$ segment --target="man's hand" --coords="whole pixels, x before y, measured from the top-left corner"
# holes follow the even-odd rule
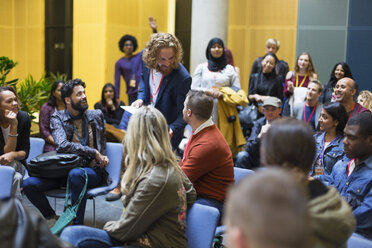
[[[12,152],[7,152],[9,153],[6,153],[0,156],[0,164],[5,165],[7,165],[14,161],[15,157],[14,157]]]
[[[151,27],[155,34],[156,31],[157,33],[157,23],[156,19],[151,16],[149,17],[148,18],[150,27]]]
[[[212,88],[207,90],[206,89],[205,93],[210,96],[214,98],[219,98],[223,96],[222,92],[221,92],[217,89],[216,88]]]
[[[169,135],[170,139],[171,139],[173,135],[173,131],[170,127],[169,130]]]
[[[268,123],[264,125],[263,125],[260,132],[258,136],[259,139],[261,139],[263,134],[264,134],[269,130],[270,124]]]
[[[5,118],[8,123],[12,126],[16,126],[18,125],[17,114],[14,112],[10,110],[7,110],[7,108],[4,112]]]
[[[106,168],[109,162],[109,161],[108,157],[101,154],[97,151],[96,152],[96,156],[95,160],[98,167],[99,166],[101,168]]]
[[[131,106],[136,108],[140,108],[143,104],[143,100],[139,99],[138,99],[132,103]]]

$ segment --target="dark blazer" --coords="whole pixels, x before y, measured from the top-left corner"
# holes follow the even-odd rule
[[[26,160],[29,154],[30,146],[30,136],[31,120],[29,116],[26,112],[22,111],[18,111],[17,118],[18,122],[17,131],[18,135],[17,140],[16,150],[14,151],[25,151],[26,153],[26,157],[22,160],[20,160],[21,163],[25,165],[26,164]],[[3,134],[1,130],[0,131],[0,155],[4,155],[4,148],[5,144]]]
[[[184,128],[186,124],[183,119],[183,108],[186,95],[190,89],[192,79],[187,71],[182,64],[179,64],[179,68],[174,70],[168,75],[163,78],[155,104],[155,106],[165,117],[169,126],[173,131],[173,136],[171,140],[172,148],[175,150],[183,137]],[[150,69],[144,65],[142,67],[142,74],[138,98],[142,100],[146,106],[151,103],[149,82],[150,74]]]

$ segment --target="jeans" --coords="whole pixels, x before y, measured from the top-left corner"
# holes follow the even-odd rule
[[[67,226],[62,232],[60,236],[61,239],[72,244],[73,245],[78,248],[92,247],[97,248],[108,248],[114,246],[118,246],[122,245],[122,243],[110,237],[106,231],[100,229],[84,226]],[[120,247],[133,248],[137,247],[131,246],[122,246]]]
[[[259,167],[259,164],[256,164],[253,160],[252,158],[247,151],[242,151],[238,153],[236,157],[235,166],[236,167],[247,169],[253,169]]]
[[[25,193],[28,198],[39,210],[46,219],[52,218],[55,214],[55,212],[50,205],[48,200],[44,193],[44,192],[49,190],[58,188],[63,185],[67,178],[56,179],[52,179],[33,177],[28,177],[23,183],[23,189]],[[75,168],[69,172],[71,195],[71,199],[72,203],[75,203],[79,196],[85,184],[85,174],[81,169]],[[93,168],[85,167],[88,177],[88,188],[96,187],[96,186],[100,185],[102,176],[101,173],[97,173]],[[77,216],[74,220],[74,224],[83,224],[84,220],[85,209],[86,203],[86,194],[82,200],[78,209]]]

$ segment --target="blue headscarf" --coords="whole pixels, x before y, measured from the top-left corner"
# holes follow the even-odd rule
[[[219,38],[214,38],[209,41],[206,51],[206,56],[208,60],[208,69],[211,71],[218,71],[224,69],[227,64],[227,62],[224,49],[224,45],[223,41]],[[216,43],[222,46],[223,50],[223,54],[218,58],[213,57],[210,51],[211,47]]]

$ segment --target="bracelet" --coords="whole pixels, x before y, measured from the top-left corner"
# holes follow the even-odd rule
[[[8,136],[11,137],[18,137],[18,133],[14,135],[13,135],[9,133]]]

